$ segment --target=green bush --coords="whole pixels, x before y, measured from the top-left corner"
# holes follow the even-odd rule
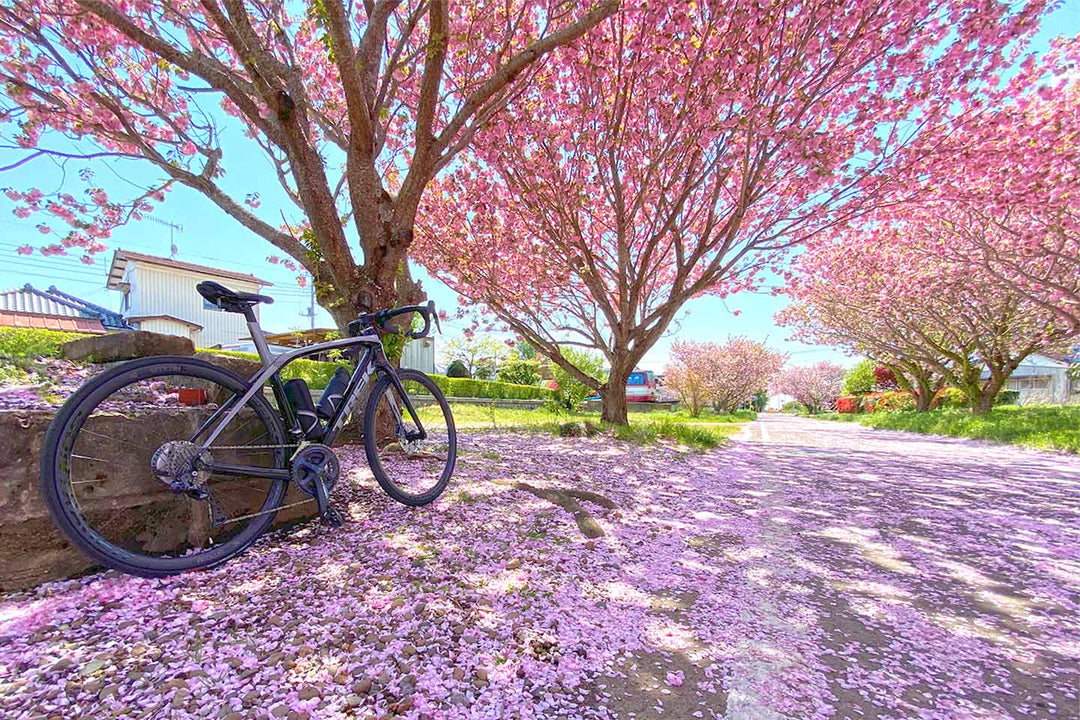
[[[459,360],[454,360],[448,365],[446,376],[452,378],[470,378],[469,372],[463,361]]]
[[[792,400],[784,403],[780,410],[781,413],[800,414],[805,414],[805,409],[803,405],[797,401]]]
[[[58,357],[60,346],[67,342],[89,336],[84,334],[40,329],[4,327],[0,329],[0,356],[20,358],[45,357]]]
[[[479,398],[510,399],[535,399],[544,400],[552,397],[552,391],[542,387],[493,381],[478,380],[466,378],[456,378],[440,375],[431,375],[431,377],[447,397],[456,398],[472,397]]]
[[[1020,395],[1019,391],[1009,390],[1001,390],[995,400],[995,405],[1014,405],[1018,404]]]
[[[969,407],[969,402],[965,394],[957,388],[947,387],[940,391],[936,397],[936,401],[933,407],[944,409]]]
[[[289,363],[280,373],[282,380],[288,380],[296,378],[304,379],[310,389],[321,389],[325,388],[338,366],[352,371],[352,363],[344,362],[326,362],[300,358]],[[235,357],[260,362],[259,356],[254,353],[220,350],[198,350],[199,355],[221,355]]]
[[[867,358],[861,361],[845,373],[843,390],[846,395],[858,395],[873,392],[876,387],[877,380],[874,372],[877,365],[875,361]]]
[[[537,360],[512,358],[504,361],[499,367],[497,375],[498,381],[508,383],[523,385],[533,385],[540,381],[539,369],[540,365]]]
[[[575,409],[589,396],[593,394],[593,390],[573,376],[558,364],[553,363],[552,372],[558,387],[555,393],[556,400],[564,407],[568,409]],[[563,356],[573,365],[587,375],[597,379],[602,383],[607,381],[607,372],[604,365],[604,358],[600,354],[575,348],[567,348],[562,351]]]

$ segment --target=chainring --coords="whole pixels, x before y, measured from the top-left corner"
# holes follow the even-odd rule
[[[305,493],[312,496],[316,495],[315,482],[321,477],[328,493],[335,486],[340,476],[340,463],[335,453],[328,446],[316,443],[309,443],[301,447],[292,458],[291,475],[293,482]]]

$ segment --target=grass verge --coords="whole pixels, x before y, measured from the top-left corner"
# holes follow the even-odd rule
[[[815,417],[834,421],[857,422],[870,427],[993,441],[1038,449],[1080,453],[1080,406],[1048,407],[1026,406],[1000,406],[992,409],[988,414],[977,416],[964,409],[948,409],[929,411],[924,413],[906,412],[893,412],[855,415],[831,413]]]
[[[546,409],[497,408],[451,402],[455,423],[460,429],[495,429],[558,433],[561,427],[568,423],[589,423],[598,426],[618,439],[639,444],[651,444],[661,439],[672,440],[684,445],[700,448],[711,448],[725,443],[729,437],[739,431],[744,423],[757,417],[752,411],[740,411],[731,415],[710,415],[692,419],[684,413],[661,411],[629,414],[630,426],[602,426],[599,413],[575,412],[554,413]]]

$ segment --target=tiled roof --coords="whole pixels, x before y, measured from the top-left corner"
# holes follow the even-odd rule
[[[91,318],[58,316],[36,313],[14,312],[0,309],[0,326],[65,331],[92,334],[103,334],[107,332],[100,320]]]
[[[107,280],[107,287],[114,289],[121,280],[127,263],[131,261],[184,270],[213,277],[237,280],[263,286],[272,286],[272,283],[247,273],[242,273],[155,256],[119,249],[114,253]]]
[[[89,302],[64,292],[51,285],[47,291],[33,287],[30,283],[22,287],[0,292],[0,311],[10,313],[60,318],[86,319],[94,322],[106,329],[130,329],[119,313]]]

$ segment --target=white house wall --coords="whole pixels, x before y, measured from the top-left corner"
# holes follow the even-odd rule
[[[196,345],[201,347],[199,335],[199,330],[195,328],[176,321],[165,318],[150,318],[137,321],[138,329],[140,330],[164,334],[181,336],[190,338]]]
[[[221,344],[238,342],[250,335],[242,314],[204,309],[202,296],[197,293],[195,287],[198,283],[208,279],[215,280],[234,290],[246,292],[260,292],[256,284],[231,279],[223,280],[183,270],[150,265],[133,260],[128,266],[135,266],[127,274],[126,279],[130,284],[130,307],[124,309],[125,317],[168,315],[201,325],[203,329],[195,336],[198,347],[211,347]],[[168,334],[177,334],[190,337],[187,331],[181,332],[172,331]]]

